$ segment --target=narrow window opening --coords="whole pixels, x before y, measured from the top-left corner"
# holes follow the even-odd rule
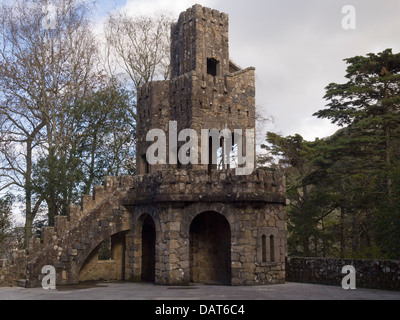
[[[272,234],[270,237],[270,262],[275,262],[274,247],[275,247],[274,244],[274,237]]]
[[[216,75],[217,77],[217,68],[219,61],[213,58],[207,58],[207,74],[209,74],[215,77]]]
[[[264,234],[262,237],[262,262],[267,262],[267,252],[266,248],[267,248],[266,240],[266,236]]]
[[[141,174],[149,174],[150,172],[150,166],[147,160],[146,154],[145,154],[141,156],[141,169],[140,167]]]
[[[220,146],[217,151],[217,170],[223,170],[225,167],[225,157],[223,145],[224,145],[224,139],[223,136],[220,140]]]
[[[211,175],[212,171],[217,169],[217,163],[214,164],[213,161],[213,156],[214,152],[218,152],[218,150],[214,150],[213,147],[212,138],[210,135],[209,140],[209,159],[208,170],[208,174]]]

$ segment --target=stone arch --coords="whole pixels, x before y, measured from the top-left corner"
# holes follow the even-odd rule
[[[132,213],[132,225],[131,229],[132,229],[134,233],[140,232],[147,214],[148,215],[153,219],[155,226],[157,234],[161,233],[161,226],[159,214],[157,209],[153,206],[149,205],[150,206],[135,207]]]
[[[155,261],[156,239],[156,232],[155,225],[154,221],[150,215],[145,215],[144,220],[142,224],[141,241],[141,280],[146,281],[155,282]]]
[[[86,281],[109,280],[125,280],[125,265],[126,235],[129,231],[122,231],[105,237],[104,240],[99,243],[99,245],[92,250],[80,268],[78,275],[78,282]],[[105,259],[100,259],[99,254],[99,250],[103,242],[110,240],[111,249],[110,256]]]
[[[190,227],[194,219],[201,214],[205,212],[215,212],[223,216],[228,221],[230,230],[231,240],[231,245],[237,242],[237,238],[239,234],[237,220],[235,213],[235,209],[231,205],[217,202],[212,203],[208,202],[198,202],[185,207],[181,213],[181,217],[179,230],[181,245],[179,250],[184,253],[181,259],[181,268],[185,276],[185,279],[183,283],[189,283],[191,271],[190,268]]]
[[[190,282],[216,283],[226,285],[231,285],[231,230],[229,222],[223,215],[214,211],[208,211],[197,215],[193,220],[190,226],[189,235],[189,272]]]
[[[225,217],[228,222],[230,227],[231,235],[232,242],[235,242],[236,237],[237,225],[237,219],[234,213],[234,208],[230,205],[225,204],[221,203],[207,203],[204,202],[191,205],[185,208],[182,214],[182,218],[181,225],[180,229],[181,237],[185,239],[189,239],[189,229],[192,222],[199,214],[206,212],[215,212],[220,214]]]
[[[160,259],[160,255],[162,251],[161,240],[161,225],[158,210],[152,206],[143,206],[145,207],[135,208],[133,214],[132,237],[133,237],[131,246],[132,266],[132,273],[131,278],[135,281],[157,281],[156,272],[157,274],[157,263]]]
[[[97,232],[93,232],[83,239],[83,243],[79,244],[81,249],[73,261],[71,260],[70,275],[72,282],[70,283],[78,283],[79,274],[81,270],[85,263],[93,252],[105,239],[110,238],[117,235],[117,234],[124,235],[130,231],[130,227],[126,225],[122,224],[115,224],[111,226],[107,223],[100,222],[100,226]]]

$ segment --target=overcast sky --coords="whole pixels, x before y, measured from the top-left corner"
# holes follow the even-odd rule
[[[230,22],[230,58],[243,68],[254,66],[256,70],[256,103],[262,113],[267,116],[273,116],[275,120],[267,129],[284,135],[300,134],[309,140],[326,137],[335,132],[338,128],[327,121],[318,119],[311,115],[325,106],[326,102],[323,98],[325,92],[324,88],[331,82],[345,82],[346,65],[342,59],[372,52],[376,53],[391,47],[395,52],[400,52],[400,0],[233,0],[114,0],[110,1],[100,0],[100,16],[114,5],[118,8],[124,8],[133,15],[138,14],[150,14],[156,11],[170,11],[178,18],[179,13],[197,3],[229,14]],[[352,5],[356,10],[356,30],[343,30],[342,20],[346,15],[341,13],[344,5]]]

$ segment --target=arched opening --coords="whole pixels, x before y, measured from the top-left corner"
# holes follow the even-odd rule
[[[154,222],[150,215],[147,215],[144,221],[142,229],[142,248],[141,271],[142,269],[141,279],[144,281],[151,281],[151,282],[155,281],[155,255],[156,235],[156,231]]]
[[[190,228],[190,281],[195,282],[230,285],[231,283],[231,233],[229,223],[223,215],[215,212],[206,212],[197,216],[192,222]]]
[[[125,279],[125,263],[126,241],[126,232],[121,232],[105,238],[88,256],[79,271],[78,278],[78,282],[93,281],[98,281],[102,280],[111,281],[117,280],[117,281]]]

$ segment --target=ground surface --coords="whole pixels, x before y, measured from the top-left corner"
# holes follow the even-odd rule
[[[0,288],[0,300],[400,300],[400,291],[387,291],[368,289],[345,290],[340,287],[308,284],[290,283],[279,285],[248,287],[232,287],[209,285],[200,285],[185,287],[177,287],[159,286],[148,283],[132,283],[124,282],[120,283],[102,282],[97,283],[86,283],[75,286],[63,287],[59,287],[55,290],[45,290],[41,288],[27,289],[17,287],[9,288]]]

